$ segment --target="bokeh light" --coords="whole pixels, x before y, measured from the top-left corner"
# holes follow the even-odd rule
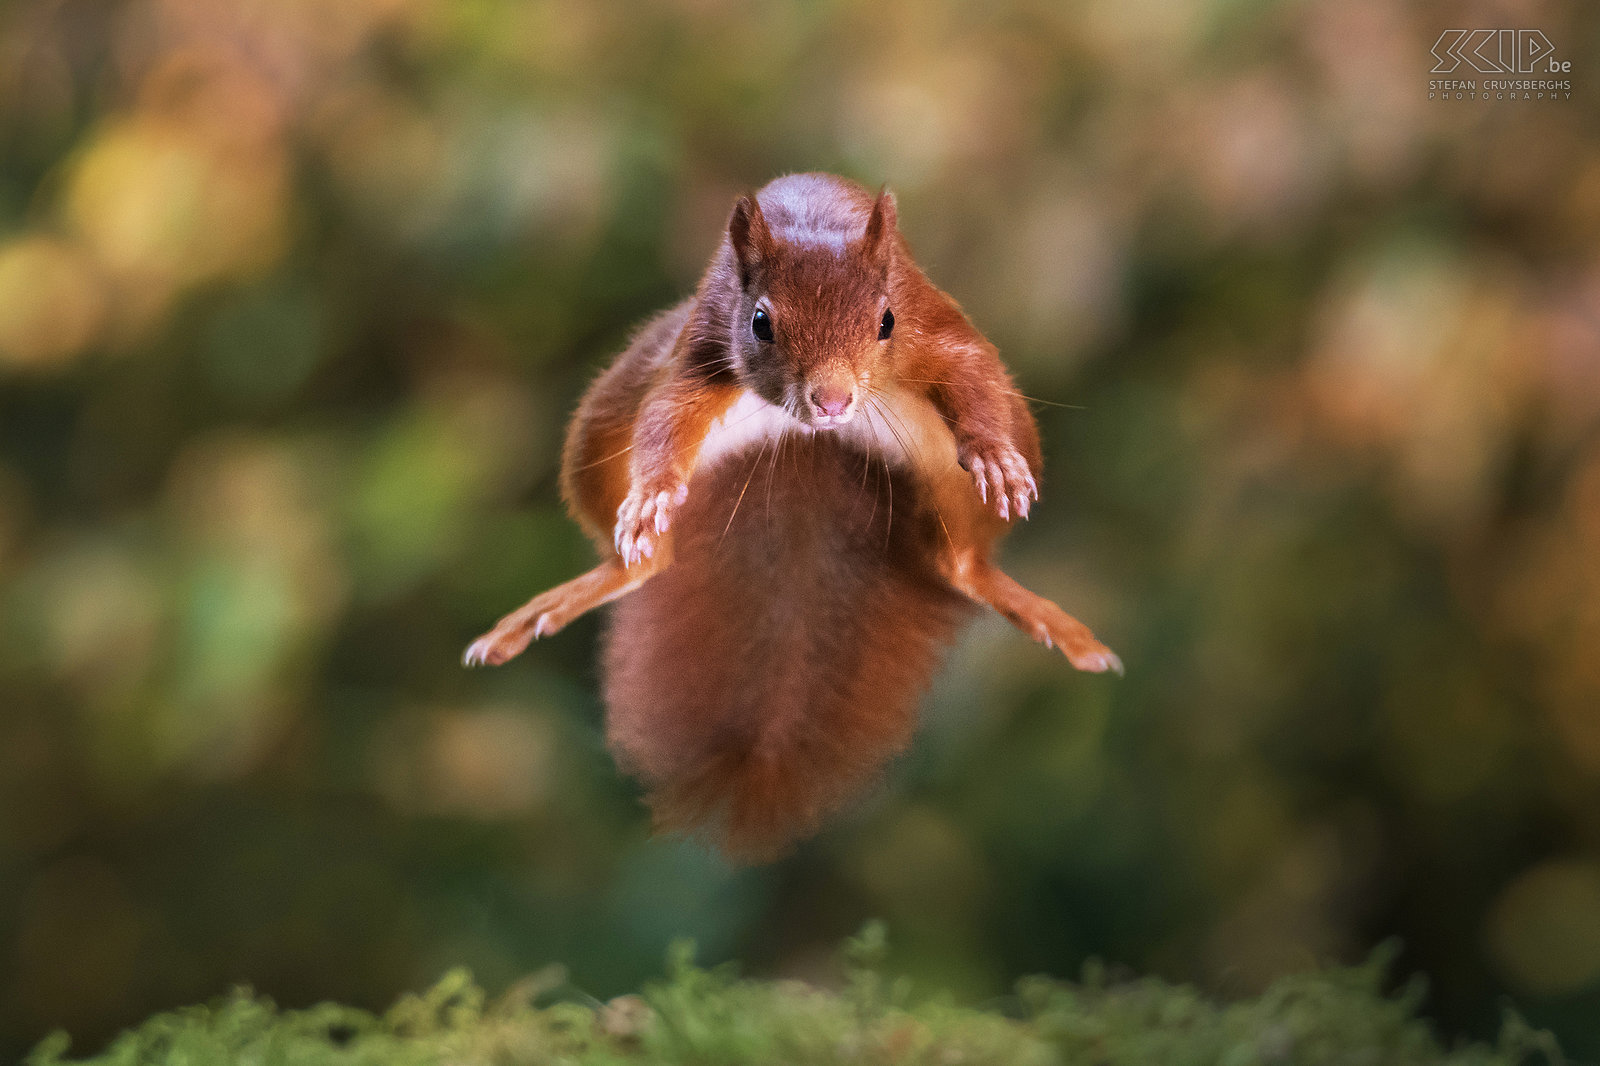
[[[0,1059],[64,1025],[87,1047],[146,1014],[247,983],[291,1006],[327,997],[374,1007],[463,963],[493,989],[556,960],[598,998],[633,987],[678,935],[761,973],[828,979],[832,946],[871,916],[889,919],[895,966],[974,1001],[1003,994],[1021,973],[1075,974],[1088,955],[1230,995],[1399,936],[1401,969],[1430,976],[1428,1010],[1447,1033],[1490,1034],[1508,1001],[1582,1058],[1600,1058],[1600,97],[1600,14],[1573,0],[1239,4],[1220,0],[624,4],[575,0],[22,0],[0,9]],[[732,870],[693,844],[649,838],[647,815],[604,751],[595,661],[602,621],[588,618],[498,672],[462,672],[459,650],[506,609],[592,565],[555,487],[562,428],[582,389],[643,319],[691,290],[738,193],[795,169],[830,169],[897,192],[903,229],[924,266],[994,340],[1031,398],[1045,441],[1044,500],[1006,547],[1007,568],[1093,625],[1129,666],[1124,682],[1080,676],[994,619],[974,623],[930,693],[920,741],[861,807],[775,866]],[[1447,27],[1537,25],[1573,65],[1571,99],[1428,101],[1429,47]]]

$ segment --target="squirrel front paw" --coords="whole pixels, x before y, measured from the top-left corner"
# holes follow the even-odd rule
[[[635,487],[620,506],[614,536],[615,547],[625,566],[632,566],[644,559],[652,557],[659,538],[669,530],[673,510],[687,499],[687,485],[677,482],[670,484],[653,483],[649,486]]]
[[[1031,502],[1039,499],[1038,486],[1025,459],[1016,448],[1008,444],[998,445],[974,443],[962,446],[958,455],[961,465],[971,473],[981,499],[992,506],[1000,518],[1009,521],[1013,515],[1028,518]]]

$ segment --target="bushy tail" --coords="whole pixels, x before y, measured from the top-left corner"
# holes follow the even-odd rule
[[[608,742],[620,764],[645,782],[658,829],[704,834],[735,858],[754,861],[774,857],[873,781],[889,758],[906,747],[915,728],[918,701],[968,605],[930,565],[940,532],[936,518],[918,506],[915,483],[821,435],[787,440],[782,448],[733,457],[697,475],[688,501],[674,518],[674,563],[614,608],[604,654]]]

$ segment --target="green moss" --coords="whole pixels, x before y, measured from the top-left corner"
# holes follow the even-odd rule
[[[697,969],[686,946],[673,951],[666,980],[604,1006],[565,1002],[537,1005],[560,985],[559,976],[531,978],[491,1003],[465,972],[451,973],[425,995],[405,997],[382,1017],[332,1004],[288,1012],[244,990],[214,1004],[156,1016],[91,1059],[69,1060],[65,1035],[57,1034],[34,1051],[28,1066],[53,1066],[78,1060],[101,1066],[480,1066],[642,1064],[849,1064],[1164,1066],[1249,1066],[1281,1063],[1392,1066],[1468,1066],[1563,1061],[1553,1039],[1508,1016],[1497,1044],[1443,1049],[1416,1011],[1422,993],[1416,983],[1392,998],[1381,992],[1388,956],[1381,952],[1362,966],[1282,979],[1256,999],[1220,1006],[1189,988],[1158,981],[1110,982],[1093,966],[1075,983],[1033,977],[1019,985],[1015,1016],[957,1006],[944,999],[913,1000],[905,983],[882,975],[882,929],[872,926],[848,948],[849,979],[843,992],[823,991],[794,982],[741,980],[729,968]]]

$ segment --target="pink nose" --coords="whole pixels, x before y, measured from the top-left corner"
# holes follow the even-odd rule
[[[850,390],[818,388],[811,392],[811,401],[818,414],[830,417],[839,417],[845,414],[853,398],[853,394]]]

